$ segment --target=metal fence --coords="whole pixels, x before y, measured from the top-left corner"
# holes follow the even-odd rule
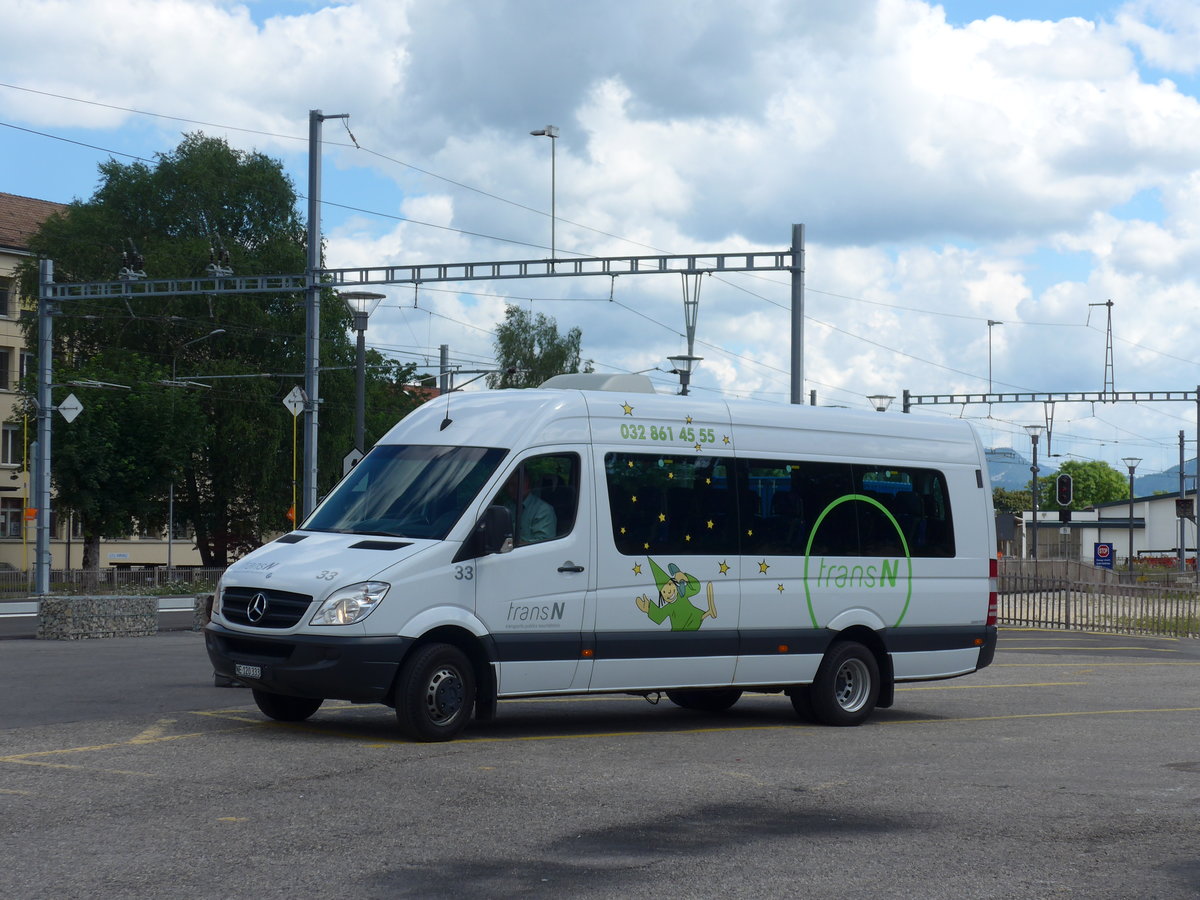
[[[50,595],[104,594],[186,595],[211,591],[225,569],[196,567],[150,568],[103,568],[96,570],[71,569],[67,570],[57,569],[50,572]],[[30,596],[33,591],[32,574],[20,571],[0,571],[0,599],[11,599]]]
[[[1200,637],[1200,597],[1194,589],[1178,589],[1160,585],[1096,584],[1058,578],[1005,573],[999,579],[998,618],[1001,625],[1025,627],[1039,627],[1181,637]]]

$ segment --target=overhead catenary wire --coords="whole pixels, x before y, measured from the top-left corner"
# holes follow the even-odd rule
[[[10,84],[0,83],[0,87],[23,91],[73,102],[83,103],[141,115],[150,116],[209,127],[262,135],[284,140],[305,141],[304,137],[210,122],[179,116],[173,116],[61,95]],[[430,177],[537,214],[546,215],[543,211],[513,201],[408,163],[367,147],[363,147],[347,126],[347,133],[356,149],[372,154]],[[896,353],[908,359],[966,377],[977,378],[981,376],[935,362],[915,354],[892,348],[853,332],[810,317],[806,317],[815,323],[830,328],[850,339],[873,345],[890,353]],[[806,289],[813,293],[826,295],[849,301],[896,309],[905,313],[965,319],[976,318],[983,322],[984,317],[972,317],[967,315],[934,310],[925,310],[827,291],[810,286]],[[378,215],[409,222],[422,227],[439,228],[486,240],[497,240],[524,246],[541,247],[535,243],[508,239],[479,232],[472,232],[439,225],[354,207],[345,208],[369,215]],[[88,148],[147,162],[143,156],[108,149],[91,144],[16,126],[9,126],[40,136],[71,143]],[[1186,364],[1195,364],[1195,361],[1118,337],[1114,338],[1120,342]],[[634,245],[658,250],[650,245],[567,220],[561,220],[577,227]],[[1010,324],[1040,327],[1091,327],[1075,323],[1047,322],[1021,322],[1013,320]],[[784,305],[751,291],[747,292],[780,309],[787,309]],[[725,352],[736,358],[749,359],[706,342],[708,347],[714,347],[716,352]],[[744,278],[764,278],[760,275],[745,273]],[[474,327],[470,323],[456,322],[459,326]],[[335,146],[351,146],[334,142],[326,142]],[[1029,390],[1015,385],[1005,385],[1020,390]],[[740,285],[731,285],[737,289],[744,290]],[[770,283],[780,284],[770,279],[764,279]],[[487,334],[487,329],[476,329]],[[338,207],[342,204],[330,204]]]

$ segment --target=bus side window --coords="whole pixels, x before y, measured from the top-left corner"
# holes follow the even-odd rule
[[[580,462],[578,454],[562,453],[527,458],[508,478],[493,502],[512,510],[514,517],[517,546],[538,543],[563,537],[572,531],[578,507]]]

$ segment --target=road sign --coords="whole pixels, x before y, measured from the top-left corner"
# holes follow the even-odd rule
[[[356,464],[363,458],[364,454],[356,448],[350,451],[343,459],[343,476],[347,475]]]
[[[83,405],[73,393],[67,396],[56,408],[68,423],[73,422],[83,409]]]
[[[286,406],[294,417],[299,415],[303,410],[305,403],[305,393],[296,385],[283,400],[284,405]]]
[[[1094,564],[1096,567],[1113,569],[1113,543],[1094,543]]]

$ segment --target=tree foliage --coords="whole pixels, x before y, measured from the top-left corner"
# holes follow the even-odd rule
[[[1073,479],[1073,501],[1068,509],[1081,510],[1102,503],[1129,498],[1128,478],[1103,461],[1088,461],[1070,460],[1062,463],[1057,474],[1038,478],[1039,496],[1039,506],[1043,509],[1060,509],[1056,497],[1056,483],[1058,474],[1069,474]]]
[[[281,399],[302,381],[305,359],[305,303],[302,294],[218,294],[144,298],[132,292],[120,298],[62,302],[55,318],[55,383],[86,378],[130,386],[129,392],[74,388],[85,410],[72,424],[55,423],[53,471],[57,510],[77,513],[94,556],[100,538],[113,538],[165,523],[168,497],[173,488],[175,522],[192,524],[203,563],[220,566],[291,524],[285,518],[293,496],[293,418]],[[279,163],[261,154],[235,150],[223,141],[193,133],[153,164],[105,162],[96,194],[47,220],[29,242],[36,254],[54,261],[56,282],[111,281],[124,263],[157,279],[199,277],[226,254],[235,274],[299,274],[306,268],[306,233],[298,217],[296,192]],[[326,291],[321,301],[321,395],[318,463],[321,493],[340,477],[342,457],[352,447],[355,351],[349,335],[350,313],[333,293]],[[375,439],[414,404],[399,387],[412,370],[370,354],[368,438]],[[20,281],[33,294],[38,280],[31,264]],[[53,400],[61,403],[67,389],[55,388]],[[135,249],[143,258],[136,265],[126,253]],[[30,329],[30,349],[36,349],[36,332]]]
[[[1015,491],[998,487],[993,489],[993,498],[994,508],[997,513],[1004,512],[1017,514],[1032,508],[1032,495],[1029,490]]]
[[[577,327],[560,336],[555,318],[539,313],[535,314],[519,306],[509,305],[505,311],[505,321],[497,325],[494,346],[500,372],[487,377],[488,385],[493,388],[520,388],[535,387],[553,375],[580,372],[581,330]]]

